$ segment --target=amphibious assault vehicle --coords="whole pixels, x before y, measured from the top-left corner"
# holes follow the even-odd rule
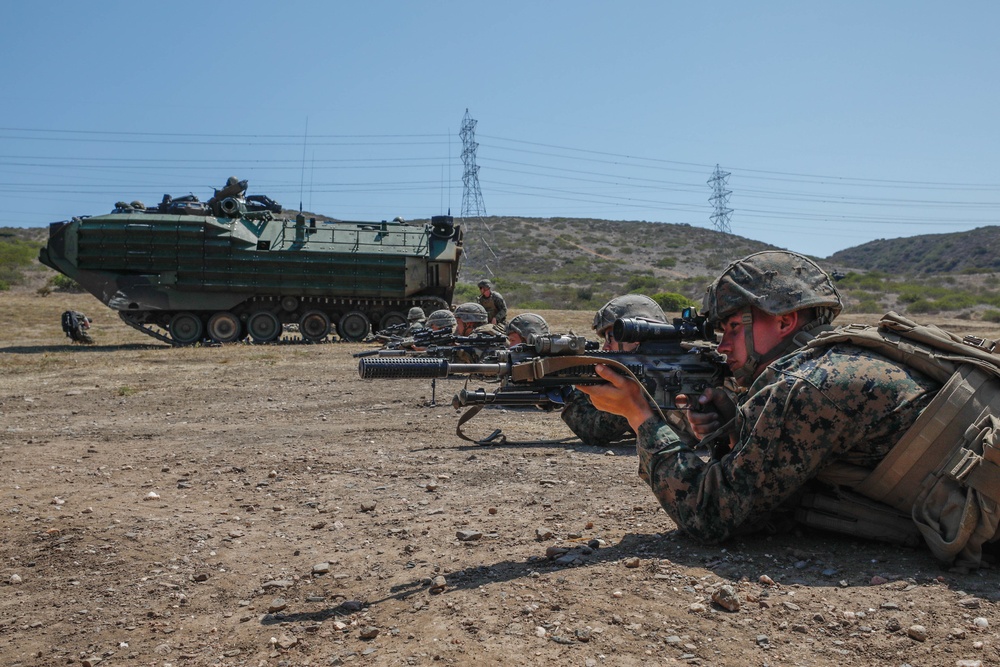
[[[428,312],[450,306],[462,256],[462,231],[449,216],[434,216],[428,224],[412,225],[398,218],[392,222],[318,222],[301,214],[283,215],[280,205],[264,195],[245,196],[247,182],[232,178],[205,203],[191,195],[175,199],[166,194],[158,206],[146,208],[141,202],[119,202],[110,214],[82,217],[50,224],[48,244],[40,250],[40,262],[71,278],[119,314],[125,323],[155,338],[183,347],[200,341],[233,342],[249,337],[260,344],[279,339],[286,325],[296,324],[304,341],[322,341],[334,332],[346,341],[361,341],[375,327],[382,329],[405,322],[408,309],[417,306]]]

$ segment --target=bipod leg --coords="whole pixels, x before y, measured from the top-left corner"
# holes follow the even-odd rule
[[[431,384],[432,394],[430,405],[432,406],[436,406],[436,378],[432,378]]]

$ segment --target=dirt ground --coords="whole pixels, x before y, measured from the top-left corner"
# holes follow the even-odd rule
[[[634,447],[589,448],[572,439],[556,413],[486,409],[465,428],[477,437],[501,427],[507,443],[471,446],[454,435],[458,416],[449,401],[461,381],[437,381],[434,406],[430,381],[361,381],[351,354],[368,347],[360,344],[229,346],[175,349],[140,335],[90,296],[4,293],[0,295],[0,554],[0,666],[19,665],[530,665],[860,665],[963,666],[1000,664],[997,569],[961,574],[944,570],[925,552],[809,532],[734,541],[723,548],[705,548],[680,535],[637,476]],[[59,328],[59,314],[71,306],[93,317],[95,346],[71,346]],[[555,327],[589,334],[589,313],[542,312]],[[730,610],[712,601],[728,584],[736,595]],[[955,328],[1000,338],[1000,332],[955,322]]]

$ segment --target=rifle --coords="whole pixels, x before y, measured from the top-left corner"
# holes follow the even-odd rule
[[[406,322],[401,322],[396,324],[375,332],[371,336],[372,340],[376,340],[383,343],[386,343],[399,338],[410,325]]]
[[[352,354],[356,358],[377,355],[387,350],[400,350],[394,354],[405,354],[406,350],[422,349],[429,346],[442,344],[449,339],[454,337],[454,334],[447,330],[435,330],[428,328],[420,328],[407,337],[393,336],[388,340],[381,342],[385,343],[382,348]]]
[[[599,384],[605,382],[593,371],[596,364],[607,365],[638,382],[652,405],[663,415],[664,410],[679,410],[674,400],[678,394],[697,395],[707,388],[719,386],[729,373],[723,356],[716,352],[715,334],[708,327],[705,319],[687,310],[672,325],[631,318],[617,320],[613,326],[613,335],[619,342],[639,342],[638,348],[631,352],[589,351],[586,339],[580,336],[564,335],[532,336],[528,342],[499,354],[497,360],[489,363],[455,364],[443,359],[425,358],[363,358],[359,363],[359,374],[362,379],[408,379],[479,375],[501,377],[501,387],[493,392],[462,389],[451,402],[455,408],[471,407],[459,421],[457,436],[470,441],[461,431],[461,426],[487,405],[513,406],[524,405],[553,408],[560,404],[563,389],[578,385]]]
[[[445,330],[434,331],[425,328],[408,338],[390,341],[383,348],[354,353],[354,358],[375,357],[399,357],[411,355],[445,358],[453,360],[463,352],[473,357],[483,353],[488,354],[494,350],[507,347],[507,338],[502,335],[457,336]]]

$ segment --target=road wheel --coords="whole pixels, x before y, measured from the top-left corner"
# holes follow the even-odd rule
[[[328,335],[330,331],[330,321],[328,316],[324,313],[320,311],[309,311],[302,316],[299,322],[299,329],[301,334],[304,339],[312,342],[319,342],[325,339]]]
[[[397,311],[390,311],[381,318],[379,324],[379,330],[383,331],[399,324],[407,324],[407,320],[405,315]]]
[[[177,344],[185,346],[193,344],[201,340],[204,328],[201,320],[196,314],[189,312],[181,312],[176,314],[172,317],[168,326],[171,337]]]
[[[229,312],[219,312],[212,315],[207,324],[207,331],[209,338],[220,343],[227,343],[236,341],[242,339],[242,325],[239,319],[233,314]]]
[[[281,323],[274,314],[266,311],[262,311],[252,314],[247,323],[248,332],[255,342],[260,343],[267,343],[276,340],[281,334],[283,330]]]
[[[359,311],[353,311],[344,315],[338,323],[337,328],[340,337],[349,342],[360,342],[371,332],[371,324],[367,316],[363,313]]]

